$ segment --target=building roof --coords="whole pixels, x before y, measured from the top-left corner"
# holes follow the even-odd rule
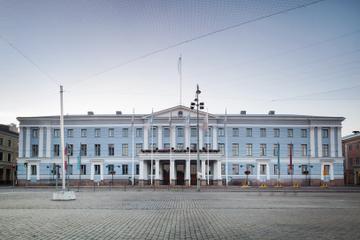
[[[342,140],[343,142],[347,142],[355,140],[360,140],[360,132],[358,132],[354,131],[353,134],[348,135],[343,137]]]
[[[18,136],[18,132],[14,129],[14,126],[8,125],[0,124],[0,132],[14,135]],[[16,126],[15,127],[16,129]]]

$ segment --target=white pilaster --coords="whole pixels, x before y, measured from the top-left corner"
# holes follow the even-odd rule
[[[318,127],[317,137],[318,145],[318,156],[319,158],[322,157],[322,128],[320,127]]]
[[[310,155],[311,157],[315,157],[315,129],[314,127],[310,127]]]
[[[139,180],[143,180],[144,178],[144,162],[143,160],[139,160]]]
[[[201,160],[201,179],[204,180],[206,179],[206,160]]]
[[[203,140],[203,135],[204,137],[203,130],[203,129],[200,125],[199,128],[199,147],[198,145],[199,149],[202,149],[204,147]]]
[[[31,180],[31,165],[32,164],[28,163],[27,168],[27,180]]]
[[[213,138],[212,145],[212,149],[217,150],[218,148],[217,133],[217,127],[215,126],[213,126],[213,132],[212,136]]]
[[[222,180],[221,167],[221,161],[219,160],[215,162],[216,166],[216,179],[218,180]]]
[[[40,163],[39,161],[36,165],[37,170],[36,168],[37,172],[36,179],[39,180],[40,180]]]
[[[39,129],[39,139],[38,148],[39,152],[38,153],[38,157],[41,158],[43,157],[43,153],[44,149],[43,150],[44,142],[44,129],[45,128],[41,127]]]
[[[174,148],[175,150],[176,146],[176,126],[171,126],[170,131],[170,142],[171,148]]]
[[[185,127],[185,149],[189,147],[190,149],[190,127],[191,126],[187,125]]]
[[[18,130],[20,130],[19,135],[19,158],[20,158],[24,157],[24,153],[23,149],[24,145],[23,143],[24,139],[24,133],[25,129],[26,128],[22,127]]]
[[[157,146],[159,149],[163,149],[163,143],[162,136],[163,138],[162,130],[162,126],[158,126],[157,128],[158,130],[157,139],[158,141]]]
[[[330,157],[335,157],[335,150],[336,152],[335,145],[335,128],[331,127],[330,129],[329,127],[330,135]]]
[[[46,129],[46,157],[49,158],[51,157],[51,129],[52,128],[48,127]]]
[[[148,150],[149,148],[149,127],[146,123],[144,127],[144,132],[143,136],[144,138],[143,140],[144,144],[143,148],[144,150]]]
[[[190,170],[190,161],[188,160],[186,161],[185,162],[186,167],[185,174],[185,179],[189,181],[189,186],[191,183],[190,184],[191,180],[191,179],[190,175],[191,177]]]
[[[27,128],[24,128],[26,136],[25,145],[25,156],[26,158],[30,158],[30,149],[31,151],[30,144],[30,137],[31,133],[30,131],[30,127],[25,127]]]
[[[159,180],[160,178],[160,171],[159,160],[155,160],[155,180]]]
[[[337,152],[338,153],[337,157],[341,157],[343,156],[342,151],[342,138],[341,131],[341,127],[337,127]]]
[[[175,160],[170,160],[170,180],[175,180]]]

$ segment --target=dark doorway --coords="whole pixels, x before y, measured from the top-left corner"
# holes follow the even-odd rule
[[[163,167],[163,185],[169,185],[170,183],[170,177],[169,164],[164,164]]]
[[[197,167],[196,164],[191,164],[190,166],[191,180],[190,184],[193,185],[197,185],[196,170],[197,170],[196,167]]]
[[[183,185],[185,184],[184,177],[184,172],[182,171],[177,171],[177,177],[176,184],[179,185]]]

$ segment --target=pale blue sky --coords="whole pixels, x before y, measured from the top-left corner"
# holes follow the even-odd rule
[[[181,53],[183,60],[183,105],[188,105],[193,100],[195,88],[198,82],[203,92],[201,97],[211,113],[223,113],[226,107],[229,113],[238,113],[243,109],[251,113],[267,113],[271,108],[280,113],[345,116],[344,135],[360,127],[360,0],[326,0],[310,6],[248,24],[179,46],[93,77],[100,72],[152,51],[222,28],[313,1],[314,0],[286,1],[273,0],[251,1],[84,1],[0,1],[0,70],[1,92],[0,123],[16,122],[16,116],[59,115],[59,81],[65,88],[65,113],[80,114],[91,110],[97,113],[113,113],[117,110],[130,113],[134,107],[137,113],[147,113],[179,104],[179,79],[176,62]],[[53,80],[48,78],[13,48],[9,42],[39,66],[42,71],[50,75]],[[347,88],[340,91],[321,93],[341,88]]]

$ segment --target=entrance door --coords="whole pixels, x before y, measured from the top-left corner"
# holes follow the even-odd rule
[[[190,164],[191,181],[191,185],[197,185],[197,181],[196,172],[197,168],[196,170],[196,164],[192,164],[191,166]]]
[[[169,168],[170,168],[169,164],[164,164],[163,167],[163,184],[165,185],[169,185],[170,183],[170,173]]]
[[[182,171],[177,171],[177,181],[176,179],[177,185],[184,185],[185,181],[184,183],[184,172]]]

